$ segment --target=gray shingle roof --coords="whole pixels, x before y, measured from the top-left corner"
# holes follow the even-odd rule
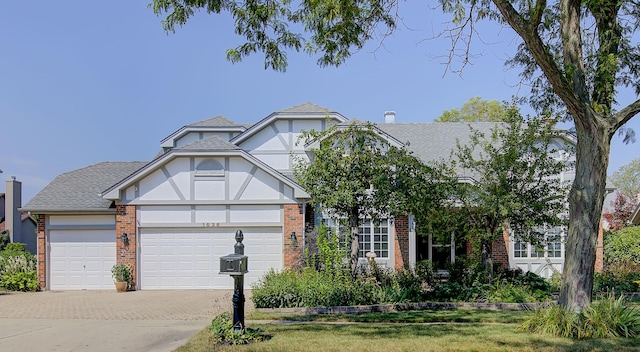
[[[211,137],[196,141],[180,147],[174,148],[174,150],[204,151],[225,150],[232,150],[241,149],[237,146],[216,136]]]
[[[24,206],[21,210],[28,211],[87,211],[106,210],[110,208],[112,201],[102,198],[99,194],[146,164],[146,162],[103,162],[62,174],[58,176]]]
[[[294,106],[278,111],[278,113],[335,113],[335,111],[315,104],[310,102],[307,102],[302,104]]]
[[[444,123],[409,123],[403,124],[393,123],[376,125],[377,128],[393,137],[404,144],[409,144],[407,149],[424,162],[443,160],[449,160],[451,156],[451,152],[456,149],[456,142],[459,140],[463,145],[469,142],[470,138],[470,126],[477,130],[488,135],[497,123],[493,122],[481,122],[467,123],[448,122]]]
[[[189,127],[246,127],[236,123],[222,116],[217,116],[211,118],[200,121],[186,125]]]

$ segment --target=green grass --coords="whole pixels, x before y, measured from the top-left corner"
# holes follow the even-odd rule
[[[524,332],[516,332],[516,327],[531,313],[518,311],[495,311],[452,310],[448,311],[422,311],[330,316],[297,316],[278,315],[253,312],[247,319],[269,319],[263,322],[248,324],[252,328],[260,328],[273,337],[268,341],[239,346],[212,346],[207,329],[194,336],[187,344],[175,351],[182,352],[231,351],[424,351],[640,351],[640,339],[627,339],[619,338],[579,341]]]

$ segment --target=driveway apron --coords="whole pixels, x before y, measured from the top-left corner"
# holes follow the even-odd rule
[[[185,343],[188,339],[209,324],[214,316],[225,311],[232,311],[232,290],[142,291],[119,293],[112,291],[52,291],[33,293],[0,293],[0,351],[171,351]],[[252,310],[251,301],[247,298],[246,311]]]

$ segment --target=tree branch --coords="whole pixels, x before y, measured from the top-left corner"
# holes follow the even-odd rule
[[[614,115],[612,115],[613,124],[612,125],[612,134],[619,128],[640,112],[640,99],[639,99],[629,105]]]
[[[523,18],[508,0],[492,0],[505,19],[514,30],[520,35],[524,42],[557,94],[567,106],[569,110],[575,117],[579,118],[584,115],[584,105],[574,93],[570,84],[556,63],[553,57],[540,37],[537,29],[532,31],[529,21]],[[538,4],[542,4],[541,0]]]

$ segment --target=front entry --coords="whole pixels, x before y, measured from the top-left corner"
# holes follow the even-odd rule
[[[417,237],[416,256],[417,261],[427,260],[431,261],[433,269],[440,272],[447,271],[451,263],[455,263],[457,257],[465,254],[464,246],[460,246],[461,248],[457,250],[456,245],[461,245],[461,243],[456,243],[456,237],[453,232],[450,237],[445,240],[439,240],[431,234]]]

